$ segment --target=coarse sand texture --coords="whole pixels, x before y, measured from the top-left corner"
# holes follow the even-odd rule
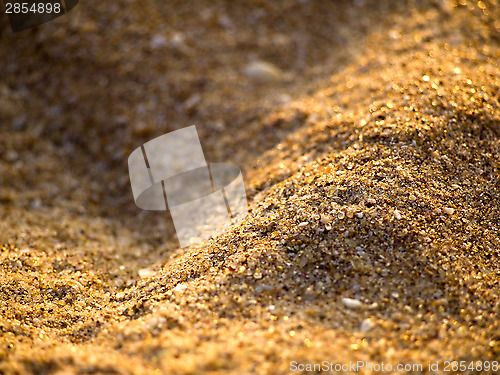
[[[500,350],[500,3],[495,0],[372,1],[157,1],[119,0],[112,2],[82,2],[69,13],[37,28],[12,34],[5,16],[0,21],[0,374],[239,374],[354,373],[350,368],[306,371],[312,364],[385,363],[384,372],[362,367],[355,373],[472,374],[499,374]],[[230,162],[241,168],[246,187],[249,211],[246,219],[223,234],[180,250],[169,211],[143,211],[134,205],[126,161],[131,152],[155,137],[195,124],[207,159],[212,163]]]

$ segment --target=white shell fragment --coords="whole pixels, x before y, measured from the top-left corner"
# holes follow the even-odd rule
[[[178,284],[173,290],[174,293],[183,292],[187,289],[187,286],[183,284]]]
[[[255,82],[260,83],[270,83],[282,81],[283,73],[279,68],[272,64],[267,62],[261,61],[255,61],[248,64],[244,69],[244,74],[249,78]]]
[[[443,207],[443,212],[449,215],[452,215],[454,213],[454,209],[450,207],[445,207],[444,209]]]
[[[360,331],[363,333],[365,333],[369,331],[375,327],[375,323],[370,319],[364,319],[361,323],[360,327]]]
[[[143,269],[139,269],[138,272],[139,277],[144,278],[146,278],[151,276],[155,273],[154,272],[152,269],[148,268],[141,268]]]
[[[347,308],[352,309],[359,309],[364,305],[359,300],[348,298],[342,298],[342,302]]]

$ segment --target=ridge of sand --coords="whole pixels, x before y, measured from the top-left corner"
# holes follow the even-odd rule
[[[167,6],[121,1],[81,10],[80,21],[55,20],[79,36],[78,43],[47,27],[9,37],[2,49],[12,48],[4,71],[18,72],[17,81],[10,75],[0,88],[2,140],[1,184],[0,371],[7,374],[40,373],[290,373],[290,362],[307,363],[362,361],[419,364],[430,374],[426,363],[446,360],[493,361],[500,357],[499,289],[500,271],[500,151],[500,42],[499,8],[491,2],[349,3],[336,4],[285,2],[282,9],[269,2],[240,5],[207,2],[200,13],[189,19],[189,7],[178,1]],[[250,202],[249,218],[225,234],[188,249],[177,250],[172,225],[163,214],[140,212],[133,206],[126,173],[126,157],[136,144],[189,122],[204,122],[200,136],[206,140],[209,161],[232,159],[244,168]],[[245,58],[259,51],[292,75],[283,82],[256,87],[239,74]],[[168,58],[150,49],[144,41],[163,33],[170,39],[178,28],[187,41],[164,48]],[[47,81],[34,67],[49,73],[64,67],[68,75]],[[185,102],[201,91],[202,103],[193,108]],[[10,125],[22,123],[23,104],[29,110],[26,128]],[[115,18],[120,6],[128,10],[129,21]],[[157,271],[140,280],[136,271],[143,268]],[[262,28],[257,39],[251,31],[255,17]],[[111,42],[119,47],[107,55],[104,44]],[[300,58],[295,53],[301,39],[306,46]],[[96,84],[104,95],[94,98]],[[213,38],[200,41],[203,31]],[[221,51],[216,58],[204,51]],[[335,14],[333,24],[324,14]]]

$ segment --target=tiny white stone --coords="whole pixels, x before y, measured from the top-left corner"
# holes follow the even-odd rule
[[[163,47],[166,46],[168,41],[166,37],[162,35],[154,35],[150,42],[150,47],[153,49],[158,49]]]
[[[277,82],[281,80],[283,74],[281,70],[275,66],[267,62],[261,61],[256,61],[247,65],[244,70],[245,75],[256,82],[263,83],[268,83]]]
[[[361,323],[360,327],[360,331],[363,333],[365,333],[369,331],[375,327],[375,323],[370,319],[364,319]]]
[[[181,49],[186,47],[185,42],[186,37],[185,36],[182,32],[175,32],[171,37],[169,41],[169,47],[173,48],[174,49]]]
[[[202,100],[202,98],[200,94],[198,93],[194,93],[196,94],[191,95],[188,99],[184,101],[183,106],[185,110],[190,110],[196,107]]]
[[[342,302],[347,308],[354,309],[358,309],[362,307],[364,305],[359,300],[348,298],[342,298]]]
[[[176,293],[179,292],[184,292],[187,288],[187,286],[183,284],[178,284],[174,289],[173,291]]]
[[[394,213],[394,215],[395,219],[400,220],[402,217],[399,211],[395,210]]]
[[[452,215],[454,213],[454,209],[450,207],[445,207],[443,210],[443,212],[449,215]]]
[[[302,227],[300,228],[307,226],[308,224],[308,222],[302,222],[298,224],[298,227]]]
[[[38,198],[37,198],[31,202],[31,208],[36,209],[42,208],[41,207],[42,203],[40,199]]]
[[[125,297],[125,293],[123,292],[118,292],[115,297],[117,298],[115,299],[121,299]]]
[[[148,268],[143,268],[138,270],[139,277],[144,278],[146,278],[151,276],[155,273],[154,272],[152,269]]]
[[[377,308],[378,307],[378,303],[376,302],[372,302],[374,303],[371,303],[368,307],[369,310],[373,310]]]
[[[286,94],[279,94],[277,98],[278,104],[282,105],[285,104],[290,103],[292,101],[292,97],[290,95]]]

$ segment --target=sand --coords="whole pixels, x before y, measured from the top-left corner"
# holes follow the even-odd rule
[[[500,9],[497,1],[282,1],[215,2],[151,1],[119,0],[112,3],[81,3],[70,14],[34,29],[12,35],[5,17],[1,19],[0,146],[0,374],[232,374],[355,373],[348,363],[364,363],[357,373],[497,373],[500,356]],[[208,162],[231,162],[241,167],[248,192],[249,216],[222,235],[180,250],[168,212],[146,212],[133,205],[126,160],[133,149],[157,136],[196,123]],[[263,70],[255,69],[256,60],[270,64]]]

